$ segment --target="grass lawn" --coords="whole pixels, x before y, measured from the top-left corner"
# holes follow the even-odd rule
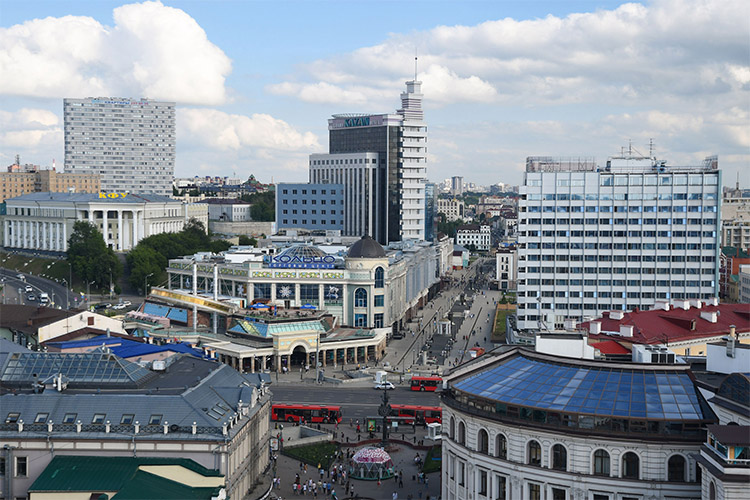
[[[441,464],[442,450],[441,445],[436,445],[428,450],[422,470],[425,474],[435,472],[439,472],[441,469]]]
[[[30,257],[22,255],[5,253],[0,252],[0,267],[34,275],[58,281],[69,279],[69,267],[67,261],[63,259],[53,259],[37,257]],[[79,285],[74,277],[74,284]]]
[[[306,463],[316,468],[320,462],[324,467],[333,462],[332,458],[338,449],[336,444],[328,442],[319,443],[291,448],[284,447],[282,453],[299,461]]]
[[[506,334],[506,317],[510,314],[515,314],[515,306],[510,304],[498,304],[498,309],[496,310],[495,321],[492,336],[492,341],[496,343],[501,343],[505,342]]]

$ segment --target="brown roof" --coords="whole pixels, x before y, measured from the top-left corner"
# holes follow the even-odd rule
[[[47,307],[24,305],[0,305],[0,327],[7,328],[29,334],[37,334],[39,328],[75,315],[78,313],[76,312],[56,309]]]
[[[708,431],[723,445],[736,445],[745,446],[750,445],[750,426],[746,425],[712,425],[707,426]]]

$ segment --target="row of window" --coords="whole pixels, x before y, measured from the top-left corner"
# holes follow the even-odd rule
[[[595,238],[599,237],[606,238],[625,238],[656,237],[659,233],[663,233],[667,237],[672,237],[676,231],[671,231],[655,232],[652,234],[647,231],[621,231],[567,230],[530,230],[518,232],[520,237],[527,237],[531,238],[536,237],[580,237]],[[643,249],[669,249],[670,243],[652,243],[643,243]],[[618,247],[623,249],[626,247]]]
[[[326,220],[322,219],[319,221],[315,219],[310,219],[309,224],[312,225],[325,225],[327,224]],[[294,225],[300,224],[308,225],[308,219],[302,219],[300,223],[298,219],[291,219],[291,224]],[[289,219],[283,219],[282,222],[285,226],[286,225],[290,224]],[[331,225],[336,225],[337,221],[335,219],[331,219],[330,222]],[[343,220],[339,220],[337,225],[343,225]]]
[[[353,159],[346,159],[324,160],[313,160],[309,163],[312,165],[342,165],[370,163],[374,164],[377,163],[376,158],[367,159],[369,158],[355,158]]]
[[[604,279],[596,281],[596,285],[590,286],[609,287],[622,287],[626,286],[633,287],[638,287],[642,286],[647,287],[713,287],[715,284],[714,280],[613,280]],[[519,279],[518,283],[519,287],[532,286],[583,286],[583,281],[591,281],[593,280],[563,279],[545,279],[529,278],[527,279]]]
[[[283,208],[282,212],[283,216],[288,214],[288,210]],[[314,209],[310,211],[312,215],[317,215],[317,211],[318,210]],[[303,215],[307,215],[307,211],[308,210],[304,209],[300,211]],[[291,213],[296,215],[298,213],[297,209],[293,209]],[[334,215],[336,214],[336,210],[330,210],[330,215]],[[326,210],[321,210],[321,215],[327,215],[327,214]]]
[[[692,205],[688,206],[682,205],[662,205],[658,206],[654,205],[610,206],[603,206],[595,205],[591,206],[549,205],[531,205],[519,207],[519,212],[540,213],[614,213],[624,213],[628,212],[633,213],[668,213],[673,212],[682,213],[689,212],[693,213],[710,212],[717,212],[717,205]]]
[[[292,189],[291,191],[293,195],[298,195],[298,189]],[[321,195],[326,195],[328,191],[327,189],[321,189]],[[310,189],[312,195],[317,195],[317,189]],[[282,189],[282,194],[289,194],[289,189]],[[301,194],[306,195],[307,193],[307,189],[301,189]],[[331,195],[335,195],[337,190],[331,189],[330,192]],[[344,194],[343,189],[341,194]]]
[[[667,481],[683,482],[687,481],[687,463],[685,457],[676,453],[667,460]],[[634,452],[625,452],[621,458],[621,468],[619,477],[631,479],[640,479],[640,457]],[[591,471],[592,475],[611,476],[609,452],[601,448],[594,451],[592,458]],[[551,447],[549,455],[549,467],[555,470],[568,471],[568,450],[564,445],[558,443]],[[543,454],[541,445],[537,440],[531,439],[526,443],[525,464],[542,467],[543,463]],[[464,422],[460,421],[456,430],[455,421],[452,416],[450,420],[449,434],[452,439],[462,446],[466,446],[466,428]],[[496,436],[493,456],[504,460],[508,460],[508,442],[505,435],[498,433]],[[488,431],[481,428],[477,434],[477,452],[490,455],[490,443]]]
[[[634,201],[670,201],[672,200],[685,201],[689,199],[700,200],[717,200],[718,196],[716,192],[696,193],[640,193],[627,192],[629,193],[598,193],[576,194],[560,193],[550,194],[530,193],[526,195],[521,195],[521,201],[554,201],[625,201],[629,200]]]
[[[49,417],[49,413],[45,412],[38,412],[33,423],[38,424],[47,424]],[[91,424],[102,424],[106,423],[107,413],[95,413],[92,418]],[[77,422],[77,413],[66,413],[63,417],[62,424],[72,424]],[[163,417],[163,414],[152,414],[149,418],[148,425],[160,425]],[[5,421],[6,424],[19,422],[20,413],[16,412],[9,412]],[[132,425],[134,422],[134,414],[122,414],[120,424],[125,425]]]
[[[706,175],[698,174],[667,174],[661,173],[631,174],[603,174],[599,175],[599,186],[612,186],[673,185],[718,185],[718,178],[716,174],[710,174]],[[585,179],[580,177],[580,174],[573,174],[572,179],[569,172],[556,173],[556,185],[560,187],[573,186],[585,186]],[[541,179],[529,178],[526,185],[531,186],[541,186]]]
[[[716,225],[717,218],[682,218],[678,217],[676,218],[606,218],[576,218],[572,219],[564,218],[531,218],[522,220],[520,224],[538,225],[542,224],[547,225],[604,225],[671,225]]]
[[[329,200],[331,205],[336,205],[336,201],[335,199],[331,199]],[[312,205],[316,205],[318,201],[314,199],[310,201]],[[322,199],[324,200],[320,200],[321,204],[322,205],[326,205],[327,201],[328,200]],[[306,205],[308,200],[302,199],[301,202],[302,205]],[[288,204],[288,200],[286,199],[282,199],[282,204]],[[297,204],[297,199],[292,199],[292,204],[296,205]]]

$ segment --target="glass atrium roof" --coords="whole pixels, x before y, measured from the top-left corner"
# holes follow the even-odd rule
[[[702,420],[709,417],[704,416],[695,387],[687,372],[600,367],[571,366],[518,356],[501,364],[452,384],[452,388],[483,398],[514,405],[576,413],[627,418],[683,420]]]
[[[280,255],[291,257],[308,258],[319,258],[324,257],[328,254],[322,250],[314,246],[310,245],[301,244],[297,244],[290,247],[282,251]]]
[[[136,383],[153,373],[135,363],[119,358],[113,354],[99,353],[51,353],[29,352],[29,353],[12,353],[0,377],[0,382],[7,383],[16,383],[34,382],[35,378],[42,381],[52,376],[60,374],[66,377],[70,383],[91,384],[113,384]]]

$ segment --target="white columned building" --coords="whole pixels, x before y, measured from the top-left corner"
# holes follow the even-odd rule
[[[115,194],[55,193],[42,192],[26,194],[6,201],[7,213],[2,219],[4,240],[2,244],[6,248],[26,249],[53,252],[67,252],[67,241],[76,221],[83,220],[93,224],[101,232],[108,247],[116,251],[130,251],[142,238],[165,232],[180,232],[190,218],[195,218],[207,226],[207,206],[196,206],[166,197],[155,195]]]

